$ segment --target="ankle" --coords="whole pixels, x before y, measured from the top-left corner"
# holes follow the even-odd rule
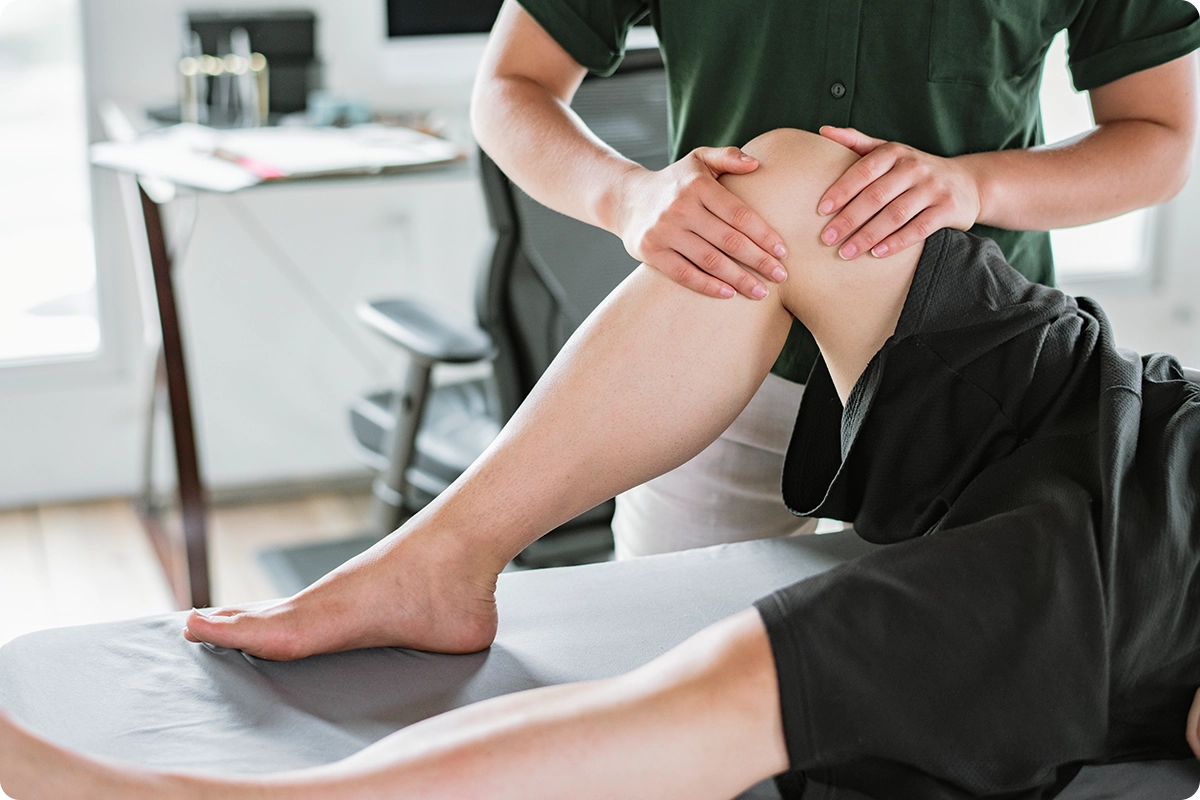
[[[472,524],[449,519],[449,514],[435,512],[428,514],[421,512],[401,529],[401,535],[419,549],[430,554],[433,562],[439,564],[443,574],[449,574],[473,581],[493,581],[517,553],[494,537],[486,524]]]

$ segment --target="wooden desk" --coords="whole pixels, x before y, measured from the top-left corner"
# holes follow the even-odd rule
[[[92,152],[92,164],[123,172],[134,183],[146,237],[162,344],[156,362],[153,399],[149,407],[142,492],[136,503],[141,522],[153,546],[180,608],[208,607],[212,602],[208,555],[207,492],[197,450],[196,429],[173,276],[173,266],[163,221],[163,207],[146,187],[158,181],[200,191],[233,192],[259,185],[325,178],[373,177],[433,170],[462,169],[466,163],[460,151],[447,144],[444,148],[431,147],[424,156],[391,165],[373,163],[360,169],[342,169],[314,174],[295,173],[264,180],[230,162],[228,156],[221,158],[197,153],[193,146],[182,141],[176,158],[160,133],[145,137],[95,145]],[[157,407],[164,397],[170,416],[177,492],[182,522],[182,536],[173,535],[164,521],[164,509],[156,501],[152,483],[152,434]],[[330,133],[331,140],[341,134]]]

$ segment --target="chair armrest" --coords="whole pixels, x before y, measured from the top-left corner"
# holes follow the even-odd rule
[[[463,324],[436,307],[420,301],[408,299],[386,299],[360,303],[357,308],[358,317],[370,328],[422,361],[445,363],[470,363],[494,358],[496,350],[491,337],[478,327]]]
[[[1194,383],[1200,384],[1200,370],[1183,367],[1184,378]]]

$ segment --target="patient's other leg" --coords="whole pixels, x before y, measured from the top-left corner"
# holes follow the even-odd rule
[[[776,131],[746,146],[762,163],[753,174],[729,183],[788,240],[790,278],[765,300],[716,300],[688,291],[647,268],[639,268],[581,327],[492,447],[454,485],[390,537],[300,594],[264,611],[227,610],[188,619],[188,637],[275,659],[292,659],[315,653],[387,645],[448,652],[479,650],[491,643],[496,627],[495,576],[526,544],[593,505],[686,461],[710,443],[740,413],[777,357],[794,313],[812,328],[843,396],[894,327],[919,253],[917,248],[885,261],[842,262],[818,241],[822,221],[815,210],[820,195],[857,157],[830,141],[798,131]]]
[[[493,595],[497,573],[530,541],[611,496],[688,460],[719,435],[745,406],[781,349],[792,319],[777,298],[717,300],[696,294],[644,267],[631,276],[581,327],[495,442],[469,470],[430,505],[385,540],[293,598],[265,611],[190,617],[187,625],[192,638],[274,659],[292,659],[315,653],[384,645],[445,652],[471,652],[490,645],[497,623]]]
[[[317,768],[268,776],[204,777],[162,774],[100,762],[65,751],[11,724],[0,713],[0,785],[17,800],[117,800],[251,800],[342,800],[389,797],[418,797],[430,800],[472,797],[511,800],[687,797],[696,800],[727,800],[760,780],[787,768],[774,664],[763,622],[751,609],[707,629],[642,668],[617,678],[537,689],[499,697],[438,716],[399,731],[346,760]]]

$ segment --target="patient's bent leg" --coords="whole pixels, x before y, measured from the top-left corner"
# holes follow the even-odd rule
[[[920,248],[880,262],[842,262],[817,240],[822,222],[815,209],[820,195],[856,156],[830,141],[797,131],[776,131],[746,145],[762,163],[753,175],[728,185],[763,214],[788,242],[790,278],[765,300],[716,300],[688,291],[646,267],[639,268],[585,322],[490,449],[445,492],[392,536],[298,595],[264,611],[227,610],[189,618],[188,637],[274,659],[292,659],[315,653],[385,645],[451,652],[471,651],[488,646],[495,632],[494,579],[505,563],[534,539],[599,502],[685,462],[714,440],[745,406],[777,357],[795,314],[815,332],[842,397],[895,326]]]
[[[858,159],[854,153],[820,136],[793,129],[780,129],[761,135],[742,148],[759,159],[760,168],[744,176],[728,174],[721,178],[722,183],[754,208],[784,237],[790,254],[787,265],[790,278],[777,288],[785,307],[813,333],[843,403],[868,363],[895,329],[923,247],[917,246],[890,258],[844,261],[818,239],[827,220],[816,213],[816,203],[827,188]]]
[[[274,659],[291,659],[315,653],[383,645],[449,652],[476,651],[490,644],[496,623],[492,594],[497,573],[530,541],[611,496],[686,461],[717,437],[749,401],[781,349],[792,319],[777,298],[717,300],[694,293],[643,266],[621,285],[581,327],[492,446],[461,478],[396,533],[292,599],[264,611],[193,616],[187,625],[192,638]]]
[[[302,771],[255,777],[202,777],[161,774],[99,762],[65,751],[14,726],[0,714],[0,785],[17,800],[113,799],[198,800],[342,799],[389,797],[519,799],[681,797],[724,800],[787,767],[774,666],[766,631],[758,614],[750,609],[707,629],[642,668],[617,678],[537,689],[484,701],[413,725],[340,762]]]

